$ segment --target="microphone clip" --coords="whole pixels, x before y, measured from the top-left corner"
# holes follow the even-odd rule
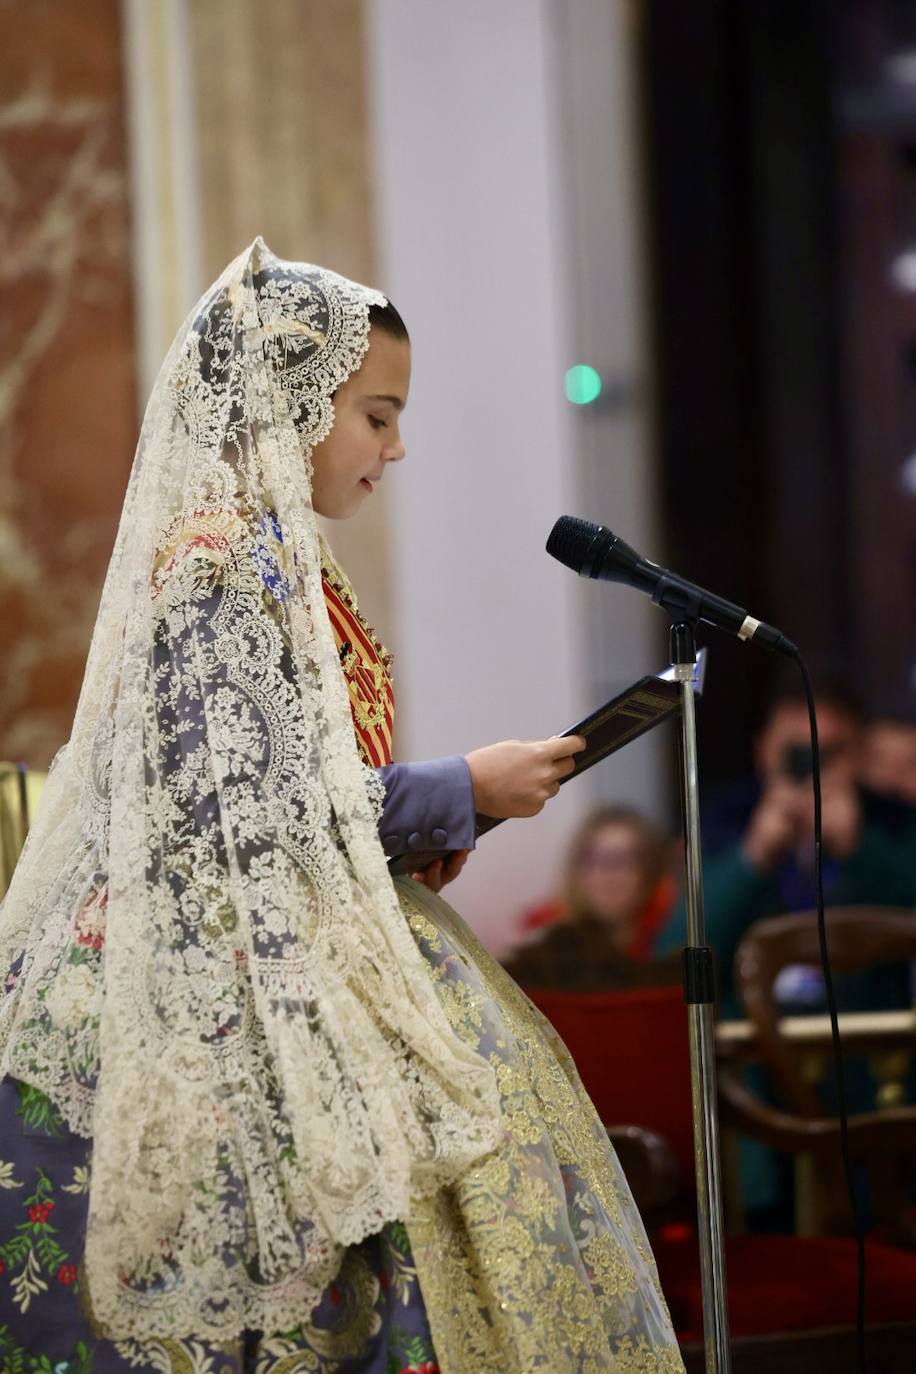
[[[684,583],[684,581],[667,573],[661,573],[651,596],[652,602],[667,611],[673,623],[690,622],[694,627],[702,617],[703,605],[700,589]]]

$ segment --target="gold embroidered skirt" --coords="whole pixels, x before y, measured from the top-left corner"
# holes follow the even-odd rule
[[[442,1374],[524,1374],[545,1369],[555,1374],[631,1374],[668,1374],[683,1367],[646,1234],[614,1151],[560,1038],[447,903],[411,879],[398,879],[400,903],[454,1029],[495,1066],[506,1127],[502,1144],[478,1163],[458,1184],[414,1206],[406,1225]]]

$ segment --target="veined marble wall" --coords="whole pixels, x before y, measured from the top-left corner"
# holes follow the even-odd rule
[[[30,0],[0,5],[0,553],[0,631],[4,666],[0,683],[0,756],[41,768],[68,737],[106,565],[109,558],[136,437],[132,305],[125,164],[119,8],[116,0]]]
[[[307,3],[300,0],[8,0],[0,6],[0,541],[0,622],[4,651],[0,696],[0,755],[43,768],[68,735],[148,386],[172,332],[209,281],[258,232],[283,256],[316,261],[376,285],[372,172],[368,136],[362,0]],[[333,525],[328,533],[381,634],[392,634],[384,492],[378,490],[357,524]]]

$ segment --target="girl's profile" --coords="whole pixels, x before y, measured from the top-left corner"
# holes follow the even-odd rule
[[[4,1356],[81,1370],[316,1371],[320,1374],[673,1371],[683,1368],[645,1233],[611,1146],[560,1040],[439,895],[474,847],[474,815],[533,816],[558,789],[581,740],[501,741],[463,755],[405,765],[392,760],[393,666],[315,521],[353,518],[406,455],[400,425],[410,394],[410,340],[404,323],[384,295],[316,266],[282,260],[257,238],[204,294],[173,342],[146,409],[69,742],[58,754],[0,915],[0,1051],[0,1197],[6,1270],[0,1325]],[[411,877],[391,879],[389,855],[434,848],[449,855]]]

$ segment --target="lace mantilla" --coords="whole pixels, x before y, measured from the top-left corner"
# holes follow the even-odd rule
[[[334,391],[360,364],[368,344],[368,309],[383,297],[320,268],[282,262],[259,239],[229,267],[193,310],[165,360],[146,413],[102,597],[71,739],[54,762],[32,830],[0,913],[0,968],[10,970],[0,1011],[0,1070],[46,1092],[76,1132],[94,1137],[85,1264],[92,1309],[103,1331],[118,1338],[231,1337],[245,1328],[288,1330],[314,1305],[349,1244],[408,1214],[415,1201],[457,1177],[501,1136],[494,1070],[451,1028],[398,906],[376,830],[377,806],[356,749],[348,696],[322,593],[321,550],[310,498],[310,451],[332,428]]]

